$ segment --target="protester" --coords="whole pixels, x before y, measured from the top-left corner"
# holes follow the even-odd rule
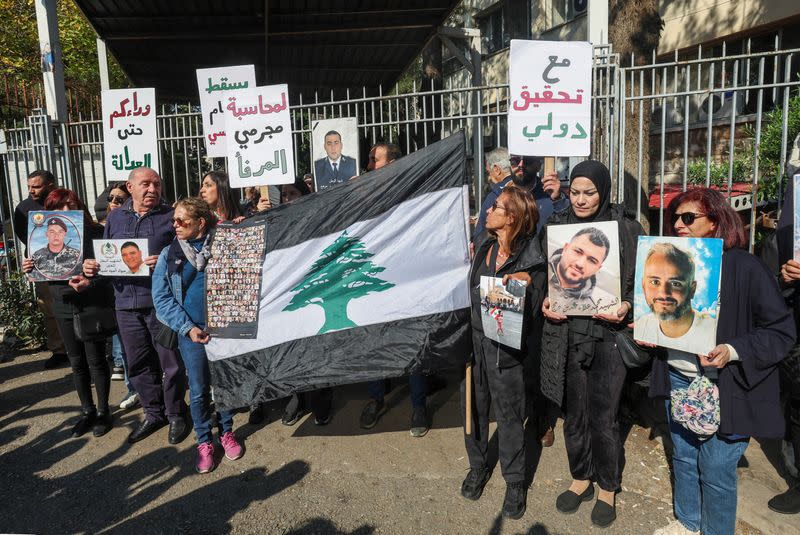
[[[246,216],[250,216],[257,211],[257,206],[260,199],[260,193],[258,188],[254,186],[244,188],[244,198],[240,205],[240,212]]]
[[[244,214],[239,203],[236,199],[230,186],[228,175],[221,171],[212,171],[205,174],[202,180],[199,196],[208,204],[219,221],[232,221],[237,223],[244,219]]]
[[[493,404],[499,437],[499,459],[502,473],[507,485],[502,511],[503,516],[516,519],[522,517],[526,508],[527,486],[525,467],[524,421],[526,410],[523,362],[526,352],[502,345],[486,336],[481,322],[482,310],[480,292],[481,276],[502,277],[505,284],[510,278],[526,281],[526,314],[530,317],[530,310],[538,310],[546,290],[546,260],[534,237],[538,216],[535,200],[526,190],[508,185],[489,208],[486,221],[486,230],[475,241],[475,253],[470,273],[473,340],[473,433],[464,435],[470,470],[461,487],[461,494],[467,499],[478,500],[490,476],[489,455],[489,409]],[[471,402],[465,396],[466,383],[461,387],[462,407]]]
[[[73,375],[74,384],[81,404],[82,414],[72,429],[72,437],[80,437],[91,429],[96,438],[105,434],[112,428],[112,417],[109,409],[110,373],[105,356],[106,334],[94,339],[81,340],[76,335],[75,322],[85,318],[91,322],[94,318],[113,315],[113,291],[108,281],[87,279],[81,275],[75,275],[68,281],[54,281],[48,282],[53,300],[53,309],[59,332],[65,344]],[[75,192],[65,189],[54,189],[46,196],[44,209],[56,211],[77,210],[84,212],[84,234],[83,255],[92,258],[92,239],[102,238],[103,227],[93,222],[91,215]],[[32,271],[34,264],[33,258],[25,258],[22,267],[25,273]],[[93,399],[91,383],[94,383],[97,397],[97,405]]]
[[[217,220],[206,201],[195,198],[178,200],[173,217],[176,239],[160,253],[153,275],[152,296],[158,319],[178,334],[178,343],[189,380],[189,396],[192,419],[198,443],[196,469],[199,474],[212,471],[215,466],[212,425],[210,370],[204,345],[211,339],[206,330],[205,266],[210,255],[209,244],[210,234]],[[217,411],[220,442],[227,458],[235,461],[242,456],[243,450],[233,434],[233,411]]]
[[[398,145],[391,143],[380,142],[373,146],[369,152],[368,159],[367,171],[370,171],[382,168],[398,159],[402,157],[402,152]]]
[[[293,184],[283,184],[281,187],[281,204],[287,204],[292,202],[303,196],[311,194],[311,192],[303,179],[297,178]]]
[[[567,197],[561,190],[561,185],[558,174],[552,170],[539,179],[539,174],[543,160],[537,157],[513,155],[509,157],[514,184],[527,190],[531,193],[536,201],[540,216],[537,232],[539,232],[553,213],[561,211],[568,207],[569,201]]]
[[[794,259],[794,188],[790,181],[787,188],[782,210],[774,237],[776,249],[773,254],[774,259],[762,256],[773,272],[778,274],[781,287],[788,306],[792,309],[796,330],[800,333],[800,263]],[[780,364],[781,390],[786,417],[787,435],[793,454],[794,467],[800,471],[800,344],[794,344],[788,355]],[[794,484],[786,491],[769,500],[768,505],[771,510],[785,514],[800,514],[800,484]],[[800,135],[795,141],[795,149],[787,164],[787,176],[793,177],[800,169],[791,164],[800,165]]]
[[[674,503],[675,521],[655,531],[655,535],[709,534],[733,534],[736,527],[737,485],[737,464],[752,437],[783,437],[784,425],[780,404],[778,363],[786,356],[795,339],[795,323],[774,278],[762,262],[746,251],[747,240],[741,220],[722,194],[708,188],[695,188],[679,195],[668,205],[665,228],[670,235],[703,238],[722,238],[724,248],[721,271],[720,308],[716,334],[717,345],[706,355],[696,355],[673,349],[667,349],[667,357],[653,360],[650,384],[650,396],[667,398],[666,405],[673,445]],[[720,418],[718,431],[710,437],[699,436],[673,420],[669,399],[671,392],[684,388],[701,372],[714,381],[719,391]]]
[[[169,422],[168,443],[177,444],[184,440],[190,431],[185,419],[185,369],[179,354],[172,348],[165,347],[156,341],[162,328],[153,308],[150,277],[114,277],[116,317],[120,336],[128,360],[130,380],[133,384],[145,413],[145,420],[128,437],[128,443],[135,443],[149,436]],[[126,185],[132,197],[109,215],[103,237],[107,239],[147,238],[149,256],[143,259],[148,266],[154,267],[162,249],[171,243],[175,235],[172,225],[173,209],[161,201],[162,181],[157,172],[149,168],[142,167],[132,170]],[[87,277],[101,276],[99,263],[93,260],[85,260],[83,270]]]
[[[594,481],[599,485],[599,495],[591,514],[592,523],[602,527],[608,526],[616,519],[615,494],[620,488],[623,450],[619,432],[619,405],[626,376],[626,368],[616,347],[613,332],[623,327],[632,310],[637,236],[644,234],[642,227],[623,207],[610,202],[611,178],[608,169],[598,161],[588,160],[575,165],[570,176],[570,208],[552,215],[539,237],[544,251],[547,246],[547,231],[550,225],[618,221],[622,304],[615,313],[568,317],[551,311],[549,299],[543,300],[542,311],[547,319],[543,327],[541,365],[541,385],[543,394],[564,410],[564,434],[570,470],[573,480],[568,490],[559,495],[555,506],[561,513],[571,513],[577,510],[582,502],[591,500],[594,495]]]
[[[27,182],[29,196],[18,204],[14,211],[13,221],[14,231],[17,238],[27,250],[28,236],[28,215],[30,211],[37,211],[44,210],[44,201],[50,192],[57,187],[54,175],[49,170],[35,170],[28,175]],[[68,359],[64,344],[59,333],[53,311],[53,305],[48,282],[35,282],[37,303],[44,316],[45,322],[46,346],[52,355],[44,362],[44,369],[52,369],[66,363]]]
[[[491,187],[482,204],[476,225],[473,235],[473,242],[483,232],[487,215],[488,208],[492,206],[507,185],[512,182],[513,177],[507,148],[499,147],[485,154],[486,176]]]
[[[112,367],[111,380],[124,380],[127,392],[119,404],[121,410],[129,410],[139,405],[138,396],[129,379],[127,361],[119,334],[117,333],[107,342],[106,352],[109,353],[109,342]],[[98,223],[105,225],[109,213],[123,205],[130,195],[124,182],[111,182],[96,200],[94,207]]]

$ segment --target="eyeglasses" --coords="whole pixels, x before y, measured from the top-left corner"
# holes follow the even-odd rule
[[[173,217],[172,220],[173,225],[177,225],[181,227],[185,227],[189,225],[190,224],[192,220],[190,219],[185,219],[177,218]]]
[[[495,200],[491,206],[492,210],[503,209],[501,210],[505,210],[507,209],[496,201]]]
[[[119,196],[110,195],[106,199],[108,203],[118,204],[122,204],[125,202],[126,198]]]
[[[690,226],[698,219],[707,217],[707,214],[697,214],[690,212],[686,212],[682,213],[674,213],[672,219],[673,226],[679,219],[686,225]]]

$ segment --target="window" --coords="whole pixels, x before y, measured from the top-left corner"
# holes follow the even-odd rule
[[[491,54],[509,46],[510,42],[510,35],[505,20],[505,7],[504,3],[499,3],[496,8],[483,15],[476,17],[478,27],[481,33],[482,53],[487,54]]]
[[[547,21],[547,29],[552,28],[568,22],[574,19],[578,16],[585,13],[588,5],[588,0],[545,0]]]

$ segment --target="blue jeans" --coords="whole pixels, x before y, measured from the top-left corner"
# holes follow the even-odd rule
[[[424,408],[426,404],[427,388],[427,377],[420,373],[412,373],[409,377],[409,384],[412,407],[417,408]],[[380,403],[384,402],[384,398],[386,391],[386,384],[385,380],[379,380],[368,383],[368,391],[370,398]]]
[[[128,390],[128,394],[134,393],[134,389],[130,381],[128,375],[128,368],[127,361],[122,343],[119,337],[119,333],[112,336],[112,354],[114,366],[123,368],[125,384]]]
[[[674,478],[674,508],[676,518],[690,531],[700,531],[705,535],[733,535],[735,531],[737,500],[737,464],[749,444],[749,438],[731,440],[717,434],[705,440],[699,440],[696,435],[672,420],[669,399],[666,403],[671,435],[674,446],[673,462]],[[675,370],[670,370],[671,389],[686,388],[691,380]]]
[[[210,408],[211,399],[210,392],[210,372],[204,345],[193,342],[185,336],[179,336],[179,347],[189,380],[189,404],[198,444],[212,442],[212,416]],[[221,434],[232,431],[233,423],[233,411],[218,411],[218,422]]]

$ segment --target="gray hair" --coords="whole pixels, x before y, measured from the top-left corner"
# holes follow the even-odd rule
[[[511,173],[511,168],[508,149],[504,147],[498,147],[486,154],[485,158],[486,162],[486,166],[490,169],[496,165],[505,173]]]

